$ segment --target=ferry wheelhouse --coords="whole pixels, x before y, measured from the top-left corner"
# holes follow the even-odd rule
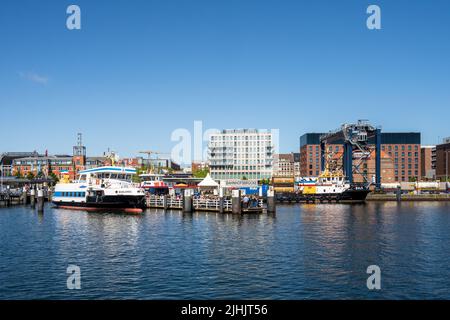
[[[141,188],[142,188],[149,193],[153,195],[165,195],[169,193],[169,187],[163,180],[164,175],[160,174],[153,174],[149,173],[151,174],[142,174],[138,176],[141,178]]]
[[[139,213],[146,207],[145,192],[140,186],[132,182],[132,177],[137,173],[134,168],[108,166],[80,171],[75,180],[71,182],[65,181],[56,185],[52,200],[53,204],[61,208],[79,209],[88,210],[118,210]]]

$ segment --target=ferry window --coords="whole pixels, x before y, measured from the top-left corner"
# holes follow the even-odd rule
[[[105,180],[106,179],[110,178],[110,174],[109,173],[105,173],[104,176]]]
[[[111,174],[110,177],[112,179],[117,179],[117,174]]]

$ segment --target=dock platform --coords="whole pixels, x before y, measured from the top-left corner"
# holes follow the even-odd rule
[[[193,211],[202,211],[215,212],[232,213],[232,200],[228,199],[223,199],[222,210],[221,207],[221,200],[218,196],[217,198],[207,199],[200,199],[196,198],[192,199]],[[183,198],[176,198],[168,196],[156,196],[152,195],[147,197],[147,201],[146,199],[148,209],[149,208],[160,208],[172,210],[183,210]],[[247,207],[242,206],[241,213],[263,213],[265,209],[265,205],[263,199],[258,199],[257,205],[250,205]]]

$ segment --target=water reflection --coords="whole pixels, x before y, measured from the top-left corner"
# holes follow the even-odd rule
[[[143,215],[102,214],[46,208],[43,215],[37,215],[27,207],[2,209],[0,216],[1,261],[0,283],[6,283],[0,290],[0,298],[139,298],[158,299],[181,298],[248,299],[269,298],[280,299],[369,298],[450,298],[450,274],[447,267],[450,262],[447,253],[450,243],[450,228],[449,203],[376,202],[359,205],[331,204],[279,205],[276,215],[239,215],[210,213],[197,213],[187,214],[180,211],[148,210]],[[68,293],[65,287],[67,265],[74,263],[82,268],[83,290]],[[382,272],[382,291],[368,291],[366,287],[366,267],[372,264],[380,265]],[[27,282],[23,281],[23,274],[29,275]]]

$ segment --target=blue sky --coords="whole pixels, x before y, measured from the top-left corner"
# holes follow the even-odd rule
[[[280,150],[286,152],[298,150],[300,134],[332,130],[342,123],[366,119],[388,131],[422,131],[422,144],[434,144],[450,133],[450,1],[360,1],[356,0],[334,1],[195,0],[123,1],[76,0],[68,1],[5,1],[0,4],[0,100],[2,137],[0,151],[48,150],[52,153],[70,153],[78,132],[82,132],[89,156],[100,154],[109,147],[126,156],[135,155],[141,148],[169,152],[176,143],[170,141],[171,132],[179,127],[193,131],[194,120],[202,120],[204,128],[280,128]],[[380,5],[382,14],[382,30],[371,31],[366,28],[366,8],[371,4]],[[69,31],[66,27],[66,7],[75,3],[81,7],[82,30]]]

